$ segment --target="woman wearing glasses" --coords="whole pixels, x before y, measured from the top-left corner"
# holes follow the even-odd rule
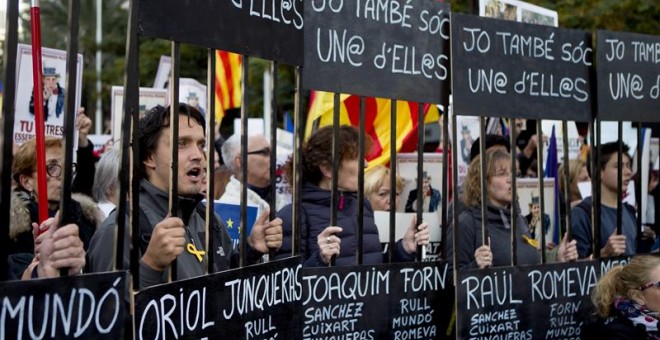
[[[587,326],[582,334],[582,338],[615,339],[656,339],[660,337],[658,312],[660,312],[660,258],[656,256],[645,255],[634,257],[628,265],[614,267],[601,278],[592,294],[592,301],[600,318],[597,322]]]
[[[486,168],[484,168],[486,180],[486,241],[482,240],[481,179],[481,155],[474,158],[470,165],[464,184],[462,200],[467,207],[458,217],[458,230],[457,263],[458,269],[468,269],[505,266],[511,265],[511,227],[512,223],[511,205],[513,201],[511,175],[511,157],[509,153],[500,149],[491,149],[486,152]],[[517,210],[513,215],[517,222],[516,235],[517,265],[536,264],[541,262],[536,240],[531,235],[525,218]],[[577,259],[577,249],[574,240],[568,243],[566,239],[548,256],[551,262],[562,262]],[[452,258],[454,249],[453,242],[454,227],[450,225],[448,232],[448,259]]]
[[[12,177],[15,183],[15,188],[12,195],[12,203],[10,234],[11,239],[10,246],[10,254],[23,253],[34,254],[34,237],[32,233],[32,223],[38,223],[38,198],[40,194],[38,189],[37,180],[36,153],[36,140],[32,139],[19,147],[15,154],[12,169]],[[53,217],[59,208],[62,189],[63,163],[64,154],[63,149],[63,143],[61,139],[47,136],[45,140],[46,153],[47,191],[48,203],[49,216]],[[97,224],[102,221],[102,214],[95,202],[89,197],[74,193],[68,215],[72,219],[65,222],[77,224],[79,228],[79,235],[84,244],[84,249],[87,250],[90,240],[96,229]],[[75,174],[76,170],[74,162],[71,173]]]

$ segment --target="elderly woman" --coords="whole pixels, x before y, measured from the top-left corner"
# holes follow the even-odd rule
[[[390,169],[382,165],[376,165],[365,173],[365,177],[364,186],[365,196],[369,201],[374,211],[389,211],[391,207],[390,196]],[[396,179],[396,200],[394,206],[394,210],[397,211],[399,206],[400,196],[404,186],[403,180],[397,174]]]
[[[364,215],[363,246],[362,251],[364,264],[378,264],[387,261],[382,253],[377,228],[374,222],[373,210],[368,201],[359,202],[356,195],[358,178],[358,130],[348,125],[339,127],[339,160],[338,179],[339,201],[337,205],[337,225],[330,226],[332,173],[332,144],[333,128],[329,126],[320,129],[312,135],[302,149],[302,190],[301,194],[302,206],[300,226],[301,240],[300,250],[306,267],[315,267],[324,266],[330,263],[331,258],[336,256],[336,265],[352,265],[356,263],[357,246],[356,242],[358,206],[364,204]],[[417,227],[414,221],[407,230],[403,239],[398,241],[394,250],[394,260],[399,261],[413,261],[418,245],[428,245],[429,235],[428,227],[425,223]],[[291,256],[292,220],[292,205],[287,205],[277,213],[283,221],[284,241],[278,253],[278,258]],[[285,166],[285,173],[288,183],[294,183],[292,176],[292,162],[290,159]]]
[[[105,152],[100,159],[97,166],[92,191],[94,198],[98,204],[99,209],[103,212],[104,218],[108,216],[117,206],[119,199],[119,169],[121,162],[119,148],[112,148]]]
[[[45,141],[46,155],[47,193],[39,193],[37,182],[36,151],[36,140],[33,139],[21,145],[16,152],[12,168],[12,176],[17,186],[12,195],[12,208],[10,226],[10,233],[11,241],[9,245],[9,253],[34,253],[34,238],[32,232],[32,223],[38,223],[38,195],[47,195],[49,216],[53,217],[59,209],[62,188],[63,162],[63,142],[60,138],[46,137]],[[72,220],[66,222],[78,225],[80,238],[83,242],[85,250],[88,248],[89,242],[96,229],[97,224],[103,219],[102,214],[95,202],[89,197],[80,194],[72,195],[72,199],[67,216]],[[75,175],[75,167],[72,171]]]
[[[656,256],[645,255],[633,258],[631,262],[624,266],[616,266],[609,270],[599,281],[592,294],[592,301],[600,320],[586,328],[583,338],[613,339],[656,339],[660,337],[658,312],[660,314],[660,258]]]
[[[507,266],[511,264],[511,229],[512,219],[516,218],[517,224],[516,233],[517,263],[520,265],[540,263],[540,256],[536,242],[530,234],[526,220],[518,210],[511,214],[511,206],[513,202],[511,176],[511,157],[508,152],[496,149],[486,151],[486,166],[483,170],[486,178],[486,230],[487,240],[482,240],[481,177],[481,156],[476,157],[471,163],[469,167],[462,198],[466,208],[458,217],[459,244],[457,248],[457,269],[484,268],[494,266]],[[575,241],[567,242],[566,237],[556,251],[551,253],[550,260],[560,262],[577,259],[577,252]],[[453,250],[453,237],[454,227],[450,226],[448,233],[448,259],[452,258]]]

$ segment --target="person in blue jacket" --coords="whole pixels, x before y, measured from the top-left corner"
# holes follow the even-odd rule
[[[337,206],[337,224],[330,226],[331,206],[332,160],[332,125],[320,129],[314,133],[303,147],[302,154],[302,188],[301,197],[302,205],[301,218],[297,232],[301,233],[300,253],[303,257],[305,267],[318,267],[328,265],[332,257],[336,257],[336,265],[356,265],[357,246],[358,210],[360,204],[364,205],[363,222],[363,264],[379,264],[387,261],[387,254],[382,253],[377,229],[372,208],[368,200],[361,202],[357,200],[358,166],[358,130],[350,126],[339,126],[339,160],[338,181],[339,199]],[[414,261],[418,245],[426,246],[429,242],[428,224],[423,223],[418,226],[414,218],[403,238],[397,242],[394,251],[394,260],[399,262]],[[292,204],[281,209],[277,215],[282,219],[284,239],[276,257],[283,258],[292,255]],[[292,174],[293,164],[290,158],[284,168],[288,183],[294,183]],[[368,153],[368,146],[364,153]]]

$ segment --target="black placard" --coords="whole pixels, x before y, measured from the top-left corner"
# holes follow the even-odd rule
[[[408,1],[404,0],[372,1],[358,0],[347,1],[313,0],[305,5],[305,67],[307,71],[303,73],[303,88],[405,100],[417,102],[440,103],[447,97],[449,82],[449,5],[433,0]]]
[[[303,318],[302,335],[295,338],[312,339],[441,339],[448,338],[447,330],[452,315],[454,291],[451,279],[451,272],[446,262],[432,263],[405,263],[371,266],[341,267],[303,269]]]
[[[4,282],[0,283],[1,316],[0,325],[0,339],[60,338],[80,338],[84,339],[101,338],[122,339],[124,334],[126,284],[127,276],[126,272],[114,272],[47,279]]]
[[[135,339],[174,338],[199,338],[203,337],[237,339],[294,339],[300,331],[299,311],[301,307],[302,288],[300,284],[301,257],[291,258],[171,283],[145,289],[135,295]]]
[[[147,36],[203,46],[273,60],[292,65],[301,66],[303,61],[303,31],[304,21],[303,0],[277,1],[251,0],[189,1],[174,0],[140,0],[138,33]]]
[[[592,100],[590,72],[593,56],[591,45],[591,36],[588,32],[513,22],[452,13],[452,88],[454,112],[461,115],[506,117],[586,121],[590,120]]]
[[[602,31],[597,31],[597,38],[598,116],[604,120],[655,122],[660,122],[660,37],[640,34]]]
[[[457,288],[457,337],[462,338],[527,339],[556,339],[579,338],[582,324],[592,315],[593,311],[590,295],[602,274],[615,265],[625,264],[630,260],[627,258],[571,263],[510,267],[463,271],[458,273]]]

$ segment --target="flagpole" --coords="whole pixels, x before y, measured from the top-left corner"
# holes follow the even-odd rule
[[[39,0],[31,0],[31,7],[30,11],[31,23],[31,37],[32,51],[33,73],[33,88],[34,108],[36,131],[36,157],[37,175],[38,203],[38,219],[40,223],[48,218],[46,165],[45,162],[45,137],[44,114],[44,103],[43,94],[42,71],[41,34],[40,27],[40,13]]]

